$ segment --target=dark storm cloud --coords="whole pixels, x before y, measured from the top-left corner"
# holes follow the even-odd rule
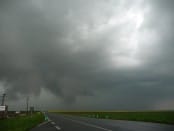
[[[173,31],[172,27],[174,19],[172,13],[172,0],[162,1],[145,1],[133,0],[131,3],[127,1],[124,2],[120,1],[105,0],[99,1],[97,0],[85,2],[81,0],[77,0],[72,2],[66,0],[42,1],[41,0],[23,1],[16,0],[12,2],[6,1],[1,1],[0,12],[0,77],[1,81],[6,82],[7,91],[9,98],[17,99],[22,96],[31,95],[39,95],[42,88],[49,90],[53,94],[64,101],[62,104],[76,109],[85,107],[84,103],[91,109],[101,108],[106,109],[151,109],[157,103],[164,100],[170,100],[174,99],[172,95],[174,83],[172,79],[174,75],[172,71],[174,66],[173,55]],[[145,17],[140,29],[137,21],[141,21],[141,13]],[[138,47],[134,48],[134,44],[138,39]],[[73,105],[68,105],[73,102]]]
[[[62,5],[56,5],[59,6],[52,9],[55,2],[49,6],[52,7],[47,6],[41,11],[30,2],[17,1],[11,4],[8,4],[9,8],[2,11],[1,16],[2,20],[1,41],[1,78],[6,80],[10,85],[8,90],[11,96],[15,97],[17,92],[18,93],[26,94],[31,93],[35,93],[39,92],[41,86],[48,88],[58,95],[68,99],[73,100],[76,95],[81,94],[87,95],[88,93],[87,82],[82,79],[84,78],[78,79],[82,76],[89,74],[93,69],[97,68],[98,62],[102,61],[102,55],[95,50],[100,50],[95,44],[92,48],[85,45],[86,47],[74,53],[70,45],[66,44],[66,40],[68,40],[71,34],[71,33],[75,33],[75,42],[78,47],[81,40],[77,38],[80,34],[74,29],[69,21],[64,18],[68,13],[66,2],[61,3],[65,5],[65,9],[60,6]]]

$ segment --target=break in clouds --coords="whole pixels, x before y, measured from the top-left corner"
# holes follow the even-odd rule
[[[170,109],[174,108],[173,100],[174,84],[174,58],[174,31],[173,27],[174,21],[174,0],[92,0],[88,1],[80,0],[22,0],[1,0],[0,5],[0,89],[8,94],[8,101],[18,102],[18,100],[27,96],[40,97],[44,97],[45,100],[51,96],[54,96],[54,101],[58,101],[57,106],[51,101],[46,102],[50,107],[59,108],[64,107],[71,109],[161,109]],[[47,93],[41,96],[42,89]],[[34,104],[40,104],[40,102]]]

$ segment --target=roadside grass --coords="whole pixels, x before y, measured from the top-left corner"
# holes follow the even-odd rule
[[[74,115],[86,117],[102,119],[109,119],[122,120],[139,121],[150,122],[161,123],[170,124],[174,124],[174,111],[130,111],[132,112],[126,111],[122,111],[116,112],[118,111],[106,112],[96,112],[98,111],[92,112],[64,112],[58,111],[60,112],[53,111],[51,112],[57,113],[61,113],[70,115]]]
[[[38,112],[39,113],[36,113],[30,116],[22,116],[11,118],[0,120],[0,131],[27,131],[34,127],[40,123],[44,121],[44,116],[43,114]]]

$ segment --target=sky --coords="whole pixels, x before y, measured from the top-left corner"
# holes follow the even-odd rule
[[[0,93],[7,93],[6,104],[9,105],[9,109],[20,110],[26,108],[26,98],[29,97],[29,105],[39,109],[76,110],[170,110],[174,109],[174,57],[174,31],[173,27],[174,21],[174,0],[87,0],[23,0],[0,0]]]

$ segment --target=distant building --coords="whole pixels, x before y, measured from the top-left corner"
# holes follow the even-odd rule
[[[0,119],[5,118],[7,118],[8,114],[8,106],[6,105],[4,106],[0,106]]]

